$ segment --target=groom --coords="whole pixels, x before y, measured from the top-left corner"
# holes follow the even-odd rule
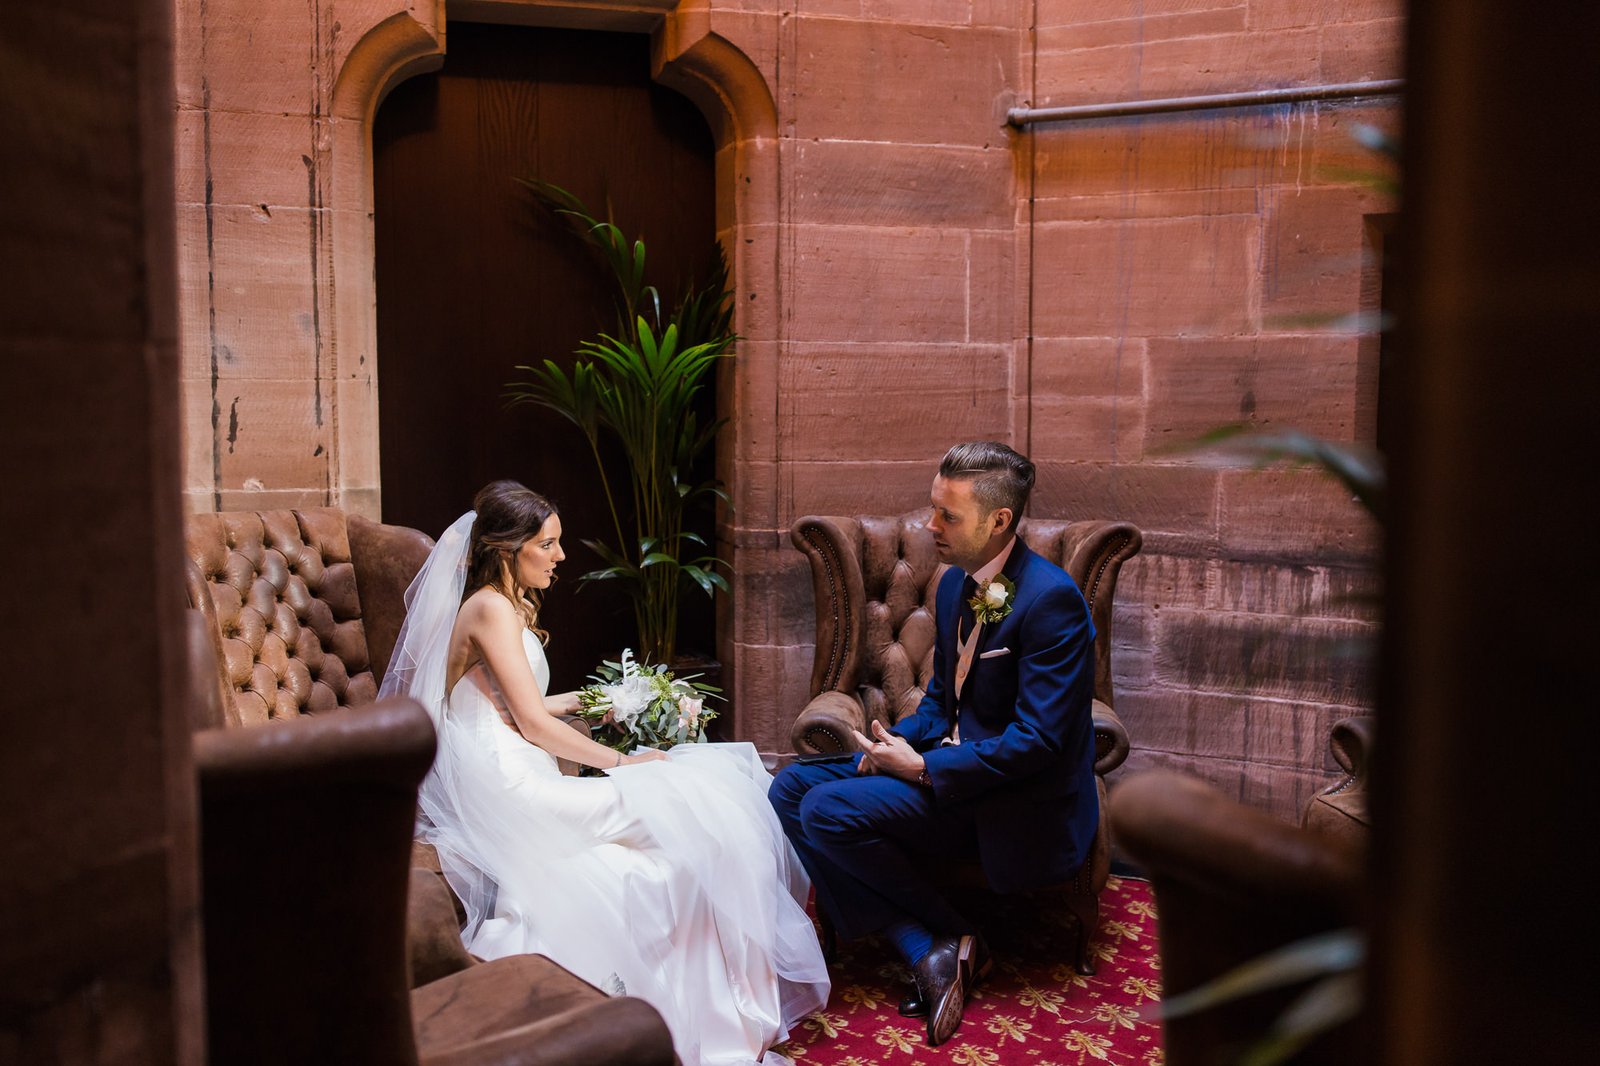
[[[956,910],[924,872],[942,862],[979,861],[995,891],[1018,892],[1068,880],[1085,860],[1098,822],[1091,713],[1094,632],[1083,597],[1070,576],[1018,540],[1015,529],[1035,480],[1033,463],[1002,443],[974,442],[952,447],[932,483],[930,528],[940,560],[950,565],[937,588],[934,670],[918,710],[889,728],[874,720],[870,737],[854,733],[862,752],[839,762],[793,764],[780,773],[770,789],[771,801],[814,882],[818,901],[843,937],[879,932],[891,939],[911,967],[918,988],[901,1013],[927,1013],[928,1045],[942,1044],[957,1029],[970,985],[991,965],[974,924]]]

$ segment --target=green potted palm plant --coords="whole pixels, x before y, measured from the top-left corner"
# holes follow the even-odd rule
[[[629,241],[613,223],[596,219],[576,196],[547,182],[523,180],[544,207],[573,222],[577,233],[598,251],[618,291],[617,320],[613,330],[581,344],[569,373],[550,358],[535,366],[517,365],[524,377],[506,386],[511,405],[533,404],[555,412],[576,425],[590,446],[613,523],[614,540],[583,540],[605,563],[580,577],[580,583],[604,580],[621,584],[633,604],[641,657],[654,663],[667,664],[675,654],[680,590],[698,589],[708,596],[729,588],[705,539],[691,528],[693,517],[711,510],[716,499],[728,500],[717,479],[695,477],[724,419],[704,420],[696,408],[718,360],[730,356],[733,343],[726,260],[719,251],[716,265],[703,283],[691,282],[668,311],[658,290],[643,281],[646,251],[642,240]],[[628,470],[627,486],[614,487],[600,456],[603,435],[620,444]]]

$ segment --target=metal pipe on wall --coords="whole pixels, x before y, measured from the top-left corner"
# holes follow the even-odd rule
[[[1199,110],[1304,102],[1399,94],[1404,88],[1403,78],[1362,82],[1260,90],[1232,93],[1043,108],[1014,107],[1007,112],[1007,124],[1020,129],[1034,123],[1129,116]]]

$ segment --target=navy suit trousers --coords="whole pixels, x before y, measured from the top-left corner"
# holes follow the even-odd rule
[[[909,918],[919,922],[935,935],[964,933],[974,928],[929,880],[928,871],[943,862],[976,860],[979,851],[971,804],[936,805],[931,789],[885,775],[857,775],[858,757],[846,763],[792,764],[777,775],[768,795],[815,886],[817,902],[840,935],[852,939]]]

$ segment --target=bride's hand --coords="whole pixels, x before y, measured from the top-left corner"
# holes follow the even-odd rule
[[[618,765],[631,765],[654,761],[664,761],[668,758],[665,752],[655,749],[647,749],[634,754],[623,755]]]
[[[576,714],[581,708],[578,692],[574,690],[569,692],[550,694],[544,697],[545,706],[550,713],[558,715]]]

